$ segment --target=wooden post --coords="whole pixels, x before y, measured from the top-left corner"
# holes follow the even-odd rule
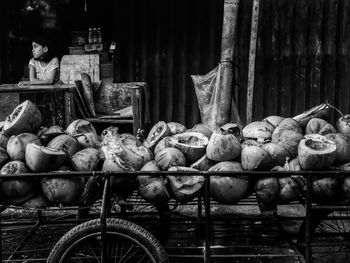
[[[256,47],[258,27],[259,9],[259,0],[254,0],[253,2],[252,15],[251,24],[250,47],[249,54],[248,77],[247,95],[246,116],[246,123],[250,123],[252,121],[253,109],[253,97],[254,85],[255,69]]]

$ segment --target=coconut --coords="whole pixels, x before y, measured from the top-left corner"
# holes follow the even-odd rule
[[[165,203],[170,200],[170,196],[168,192],[166,187],[166,183],[162,176],[157,175],[153,176],[139,175],[137,178],[138,187],[138,191],[141,197],[142,197],[147,201],[153,203]],[[155,161],[153,160],[146,163],[141,169],[141,171],[160,171],[160,170]]]
[[[347,115],[344,115],[338,119],[335,125],[335,127],[338,132],[342,134],[350,137],[350,114],[345,114]]]
[[[285,164],[286,160],[291,158],[291,156],[289,152],[282,146],[276,143],[274,143],[270,142],[263,145],[262,148],[268,152],[272,158],[273,162],[273,166],[280,165],[278,166],[282,166]]]
[[[0,147],[0,168],[1,168],[8,162],[9,158],[8,154],[6,150]]]
[[[186,131],[191,132],[197,132],[201,133],[207,137],[209,140],[210,138],[213,133],[213,132],[208,125],[207,125],[203,123],[198,123],[200,124],[197,124],[192,128]]]
[[[41,179],[41,185],[42,191],[44,195],[50,202],[65,205],[72,205],[76,203],[82,193],[84,186],[85,181],[83,177],[73,176],[69,178],[59,178],[61,177],[54,178],[47,178],[45,177]]]
[[[180,150],[190,162],[193,162],[197,160],[202,156],[205,154],[207,145],[208,145],[208,138],[202,134],[198,132],[184,132],[186,133],[181,133],[175,135],[169,139],[169,143],[171,146]]]
[[[298,152],[298,146],[300,142],[304,137],[302,134],[296,131],[286,129],[288,130],[281,130],[277,133],[274,132],[272,138],[272,142],[282,146],[283,147],[288,151],[292,158],[296,157]],[[278,129],[276,128],[275,132]]]
[[[143,165],[147,162],[153,159],[153,155],[152,151],[148,148],[142,145],[138,147],[132,144],[127,144],[127,141],[121,140],[120,143],[122,150],[118,155],[122,160],[132,165],[135,170],[140,170]]]
[[[166,148],[156,154],[155,159],[155,160],[157,164],[160,168],[162,170],[168,170],[170,167],[175,166],[185,166],[186,164],[186,159],[183,153],[179,150],[175,148]]]
[[[189,167],[196,169],[200,171],[206,171],[217,163],[218,162],[213,161],[208,158],[206,154],[204,155]]]
[[[35,196],[30,199],[21,205],[21,206],[26,208],[29,209],[40,209],[48,207],[50,204],[50,202],[41,194],[36,196]]]
[[[58,150],[47,147],[41,146],[34,143],[28,143],[25,153],[25,158],[27,166],[34,172],[38,172],[45,171],[54,170],[63,164],[67,157],[65,152],[61,150]]]
[[[86,133],[84,133],[78,134],[74,136],[77,140],[81,148],[98,148],[100,144],[100,140],[99,136],[96,133],[90,132]]]
[[[67,156],[72,157],[75,153],[79,151],[80,147],[79,142],[73,136],[66,134],[62,134],[52,139],[47,145],[47,147],[58,150],[62,150],[62,151],[66,152]]]
[[[244,142],[242,146],[241,159],[241,163],[244,170],[266,170],[270,169],[273,165],[273,161],[271,156],[266,150],[261,147],[256,145],[254,141],[250,142],[253,140],[249,140]]]
[[[19,205],[30,199],[34,195],[35,191],[35,180],[31,179],[18,179],[14,180],[8,179],[3,179],[0,185],[0,189],[2,197],[5,201],[5,202],[10,204]],[[25,163],[21,161],[10,161],[1,168],[0,174],[4,175],[5,174],[16,174],[29,173],[29,170]]]
[[[171,132],[169,128],[165,122],[164,121],[160,121],[152,127],[145,141],[144,140],[144,145],[149,148],[153,150],[154,148],[160,140],[166,136],[172,135],[171,134]]]
[[[245,139],[254,139],[263,142],[271,140],[271,138],[274,128],[272,125],[267,122],[261,121],[256,121],[250,123],[243,128],[242,132]]]
[[[4,149],[7,149],[7,146],[10,136],[8,135],[2,130],[1,132],[0,130],[0,147]]]
[[[28,144],[29,143],[34,143],[38,145],[42,145],[41,144],[39,137],[34,134],[30,133],[22,133],[18,135],[12,135],[9,140],[7,146],[7,150],[9,157],[13,160],[25,161],[25,151]]]
[[[326,135],[325,136],[326,139],[334,142],[336,146],[335,160],[334,163],[337,164],[343,163],[350,162],[350,138],[347,136],[340,133],[331,133]]]
[[[279,186],[279,188],[278,199],[280,203],[286,203],[299,200],[303,194],[305,187],[305,179],[299,176],[291,176],[289,177],[282,177],[278,178]]]
[[[325,135],[329,133],[336,133],[336,129],[330,124],[326,121],[322,119],[318,118],[312,118],[307,124],[305,130],[305,134],[316,134]]]
[[[75,153],[71,158],[71,162],[72,166],[75,171],[92,171],[96,170],[96,168],[100,160],[100,151],[94,148],[86,148],[82,150]]]
[[[119,135],[120,139],[121,140],[126,144],[131,145],[131,144],[138,147],[141,146],[141,142],[140,141],[135,135],[128,133],[123,133]]]
[[[306,138],[301,141],[298,148],[298,156],[299,162],[303,170],[320,170],[328,168],[332,165],[335,159],[336,155],[336,147],[335,143],[331,141],[326,139],[323,135],[312,136],[306,135]]]
[[[267,177],[263,178],[260,178],[256,181],[255,186],[255,190],[258,201],[260,203],[265,204],[263,205],[277,204],[279,190],[279,186],[278,179],[275,177]]]
[[[75,120],[69,124],[65,132],[73,136],[74,135],[75,135],[83,133],[92,133],[97,134],[95,129],[92,124],[88,121],[83,119],[79,119]]]
[[[328,201],[336,196],[337,191],[338,187],[338,183],[337,178],[328,176],[321,178],[314,178],[312,181],[312,192],[313,196],[312,196],[315,200],[324,201]]]
[[[348,176],[349,177],[342,178],[339,183],[340,185],[341,190],[342,192],[342,196],[347,200],[345,201],[349,201],[350,199],[350,177]]]
[[[302,169],[300,165],[298,157],[295,158],[290,161],[285,163],[284,168],[288,171],[301,171]]]
[[[300,134],[303,134],[303,129],[297,121],[291,118],[285,118],[284,120],[279,123],[279,124],[275,129],[272,135],[272,142],[274,138],[274,137],[279,134],[282,130],[291,130],[296,132]]]
[[[36,132],[39,128],[41,124],[42,118],[41,114],[38,108],[35,104],[28,100],[27,100],[17,106],[10,115],[6,118],[3,129],[6,134],[11,135],[15,135],[26,132],[32,133]]]
[[[168,147],[171,147],[170,140],[171,136],[167,136],[163,138],[159,141],[154,149],[154,155],[155,155],[161,151],[162,150]]]
[[[209,142],[207,146],[206,153],[208,158],[214,161],[225,161],[232,160],[236,158],[240,155],[242,149],[240,141],[241,137],[241,130],[239,126],[235,124],[231,124],[229,125],[225,125],[215,131],[210,138]]]
[[[204,184],[204,176],[186,175],[168,175],[167,177],[170,190],[172,195],[178,202],[182,203],[186,203],[191,201],[200,194],[200,192]],[[167,170],[171,172],[176,171],[199,171],[192,168],[180,166],[174,166]]]
[[[247,176],[239,176],[221,175],[219,176],[211,176],[210,181],[210,192],[213,199],[222,204],[235,204],[247,195],[249,187],[249,180]],[[240,163],[232,161],[225,161],[216,164],[207,171],[211,172],[216,171],[235,171],[239,172],[243,171],[242,165]]]
[[[275,129],[285,118],[280,116],[272,115],[273,116],[269,116],[263,119],[263,121],[264,121],[270,124]]]
[[[128,173],[119,173],[121,174],[114,175],[110,177],[110,180],[111,190],[115,192],[129,194],[136,188],[136,177],[134,174]],[[108,158],[104,161],[102,169],[102,171],[109,172],[130,172],[134,171],[134,168],[127,163],[120,159],[120,158],[116,156],[112,159],[113,158]]]
[[[170,122],[168,123],[167,124],[167,125],[169,128],[172,135],[178,134],[180,133],[184,133],[187,129],[184,125],[177,122]]]
[[[64,134],[65,134],[65,132],[63,128],[59,126],[55,125],[53,125],[48,128],[44,127],[43,129],[38,131],[37,135],[40,139],[41,143],[45,145],[46,144],[50,141],[57,136]]]

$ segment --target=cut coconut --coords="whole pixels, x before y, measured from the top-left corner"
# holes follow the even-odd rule
[[[136,171],[140,170],[143,165],[149,161],[153,159],[153,155],[152,151],[148,148],[142,145],[138,147],[133,144],[129,144],[125,141],[121,140],[121,144],[122,150],[118,155],[122,160],[128,163],[133,166],[133,167]]]
[[[45,129],[40,132],[37,133],[37,135],[40,139],[40,140],[44,145],[46,144],[54,138],[60,135],[65,134],[65,132],[63,128],[57,125],[53,125],[48,128]]]
[[[6,118],[3,129],[6,134],[11,135],[15,135],[26,132],[35,133],[39,129],[42,120],[42,116],[38,108],[35,104],[28,100],[27,100],[17,106],[10,115]]]
[[[336,146],[334,142],[327,140],[324,136],[320,135],[314,136],[310,136],[306,135],[305,139],[301,140],[298,149],[298,156],[299,162],[303,170],[320,170],[329,168],[333,163],[335,159],[336,155]]]
[[[75,153],[71,158],[71,162],[72,166],[75,171],[95,171],[100,160],[100,151],[94,148],[86,148],[82,150]]]
[[[205,154],[198,160],[189,167],[196,169],[200,171],[206,171],[216,164],[218,162],[213,161],[208,158],[206,154]]]
[[[97,134],[95,129],[93,125],[88,121],[83,119],[78,119],[76,120],[75,120],[71,123],[68,126],[66,130],[67,133],[71,135],[75,135],[85,133],[92,133]]]
[[[22,133],[20,134],[11,136],[8,142],[7,146],[7,150],[9,157],[13,160],[25,161],[25,151],[28,144],[29,143],[34,143],[38,145],[41,145],[41,141],[40,141],[39,137],[32,133]]]
[[[273,116],[269,116],[263,119],[263,121],[267,122],[268,123],[273,126],[274,130],[285,118],[280,116],[272,115]]]
[[[67,153],[68,156],[70,157],[74,155],[80,148],[79,142],[73,136],[66,134],[62,134],[52,139],[47,145],[47,147],[58,150],[62,150]]]
[[[165,122],[163,121],[159,121],[158,123],[153,126],[148,135],[145,141],[144,140],[144,145],[149,148],[153,150],[154,148],[160,140],[166,136],[172,135],[171,134],[171,132],[169,128]]]
[[[167,123],[168,126],[172,135],[178,134],[180,133],[184,133],[187,129],[184,125],[177,122],[171,122]]]
[[[168,170],[170,167],[175,166],[185,166],[186,164],[186,159],[183,153],[179,150],[175,148],[166,148],[161,151],[155,156],[155,160],[157,164],[160,168],[162,170]]]
[[[198,132],[187,132],[183,133],[177,134],[170,138],[169,144],[173,147],[179,149],[191,163],[199,159],[204,154],[205,154],[208,143],[208,138],[202,134]]]
[[[257,140],[261,142],[270,141],[274,128],[272,125],[267,122],[261,121],[256,121],[250,123],[243,128],[242,132],[245,139],[253,139]]]
[[[161,151],[162,150],[168,147],[172,147],[170,143],[170,140],[171,136],[167,136],[163,138],[159,141],[154,149],[154,155],[155,155]]]
[[[335,125],[336,130],[340,133],[347,136],[350,136],[350,114],[345,114],[347,115],[344,115],[338,119]]]
[[[99,136],[96,133],[90,132],[86,133],[84,133],[78,134],[74,136],[78,141],[81,148],[98,148],[100,144],[100,140]]]
[[[25,154],[25,158],[27,166],[34,172],[38,172],[45,171],[54,170],[61,166],[67,158],[67,156],[65,152],[61,150],[58,150],[47,147],[41,146],[34,143],[29,143],[26,148]]]

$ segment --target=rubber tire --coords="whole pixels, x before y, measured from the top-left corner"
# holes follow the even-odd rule
[[[106,231],[120,233],[131,237],[141,243],[150,253],[154,258],[156,263],[168,263],[168,257],[166,252],[164,249],[153,235],[143,228],[131,222],[125,220],[113,218],[108,218],[106,221]],[[73,228],[64,235],[56,244],[52,250],[47,260],[48,263],[58,263],[62,258],[64,254],[76,241],[85,236],[95,233],[100,233],[101,229],[100,219],[94,219],[81,224]]]

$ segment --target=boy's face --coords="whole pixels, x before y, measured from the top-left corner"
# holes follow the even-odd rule
[[[43,46],[35,42],[32,42],[32,51],[34,59],[39,59],[41,58],[47,53],[48,49],[46,46]]]

